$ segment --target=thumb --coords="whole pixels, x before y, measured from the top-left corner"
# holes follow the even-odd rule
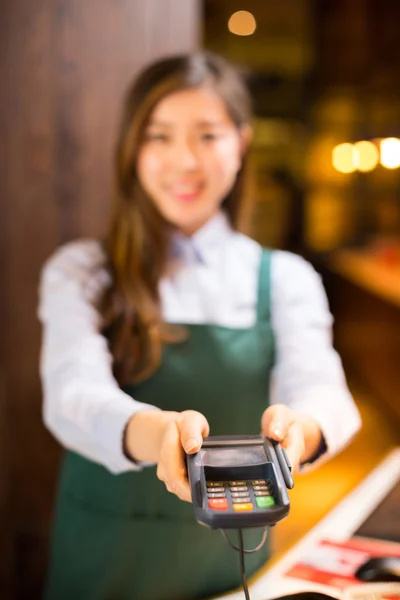
[[[198,451],[201,447],[204,437],[208,436],[209,432],[209,425],[207,419],[200,413],[196,411],[185,411],[181,413],[180,436],[182,446],[186,453],[192,454]]]
[[[280,442],[288,435],[289,429],[294,420],[294,416],[291,410],[286,406],[282,404],[277,404],[269,407],[263,412],[261,424],[262,435]]]

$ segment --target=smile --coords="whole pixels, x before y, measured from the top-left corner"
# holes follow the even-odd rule
[[[178,199],[182,201],[192,201],[198,198],[205,188],[204,184],[200,184],[195,186],[183,186],[171,187],[167,190],[169,194]]]

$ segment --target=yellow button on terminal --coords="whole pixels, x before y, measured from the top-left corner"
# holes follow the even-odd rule
[[[235,511],[248,511],[253,509],[253,504],[251,503],[236,503],[238,504],[234,504],[233,507]]]

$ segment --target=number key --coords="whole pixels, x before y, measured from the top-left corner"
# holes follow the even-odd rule
[[[236,498],[232,498],[232,504],[237,504],[250,503],[251,501],[250,497],[249,496],[245,496],[245,497]]]

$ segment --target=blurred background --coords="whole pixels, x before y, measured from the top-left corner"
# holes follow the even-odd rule
[[[38,276],[44,260],[61,244],[74,238],[101,236],[108,220],[111,179],[111,158],[121,97],[130,79],[144,64],[158,57],[199,48],[209,48],[237,62],[244,70],[255,99],[255,137],[251,158],[255,200],[254,237],[265,245],[291,250],[308,258],[322,275],[335,319],[335,345],[341,354],[349,383],[364,418],[364,429],[344,452],[316,472],[301,476],[292,494],[292,516],[277,527],[275,538],[277,557],[295,542],[369,472],[400,439],[400,103],[400,2],[394,0],[104,0],[1,0],[0,9],[0,303],[1,326],[0,395],[0,598],[39,599],[46,561],[57,468],[62,451],[41,425],[41,394],[38,372],[40,329],[36,316]]]

